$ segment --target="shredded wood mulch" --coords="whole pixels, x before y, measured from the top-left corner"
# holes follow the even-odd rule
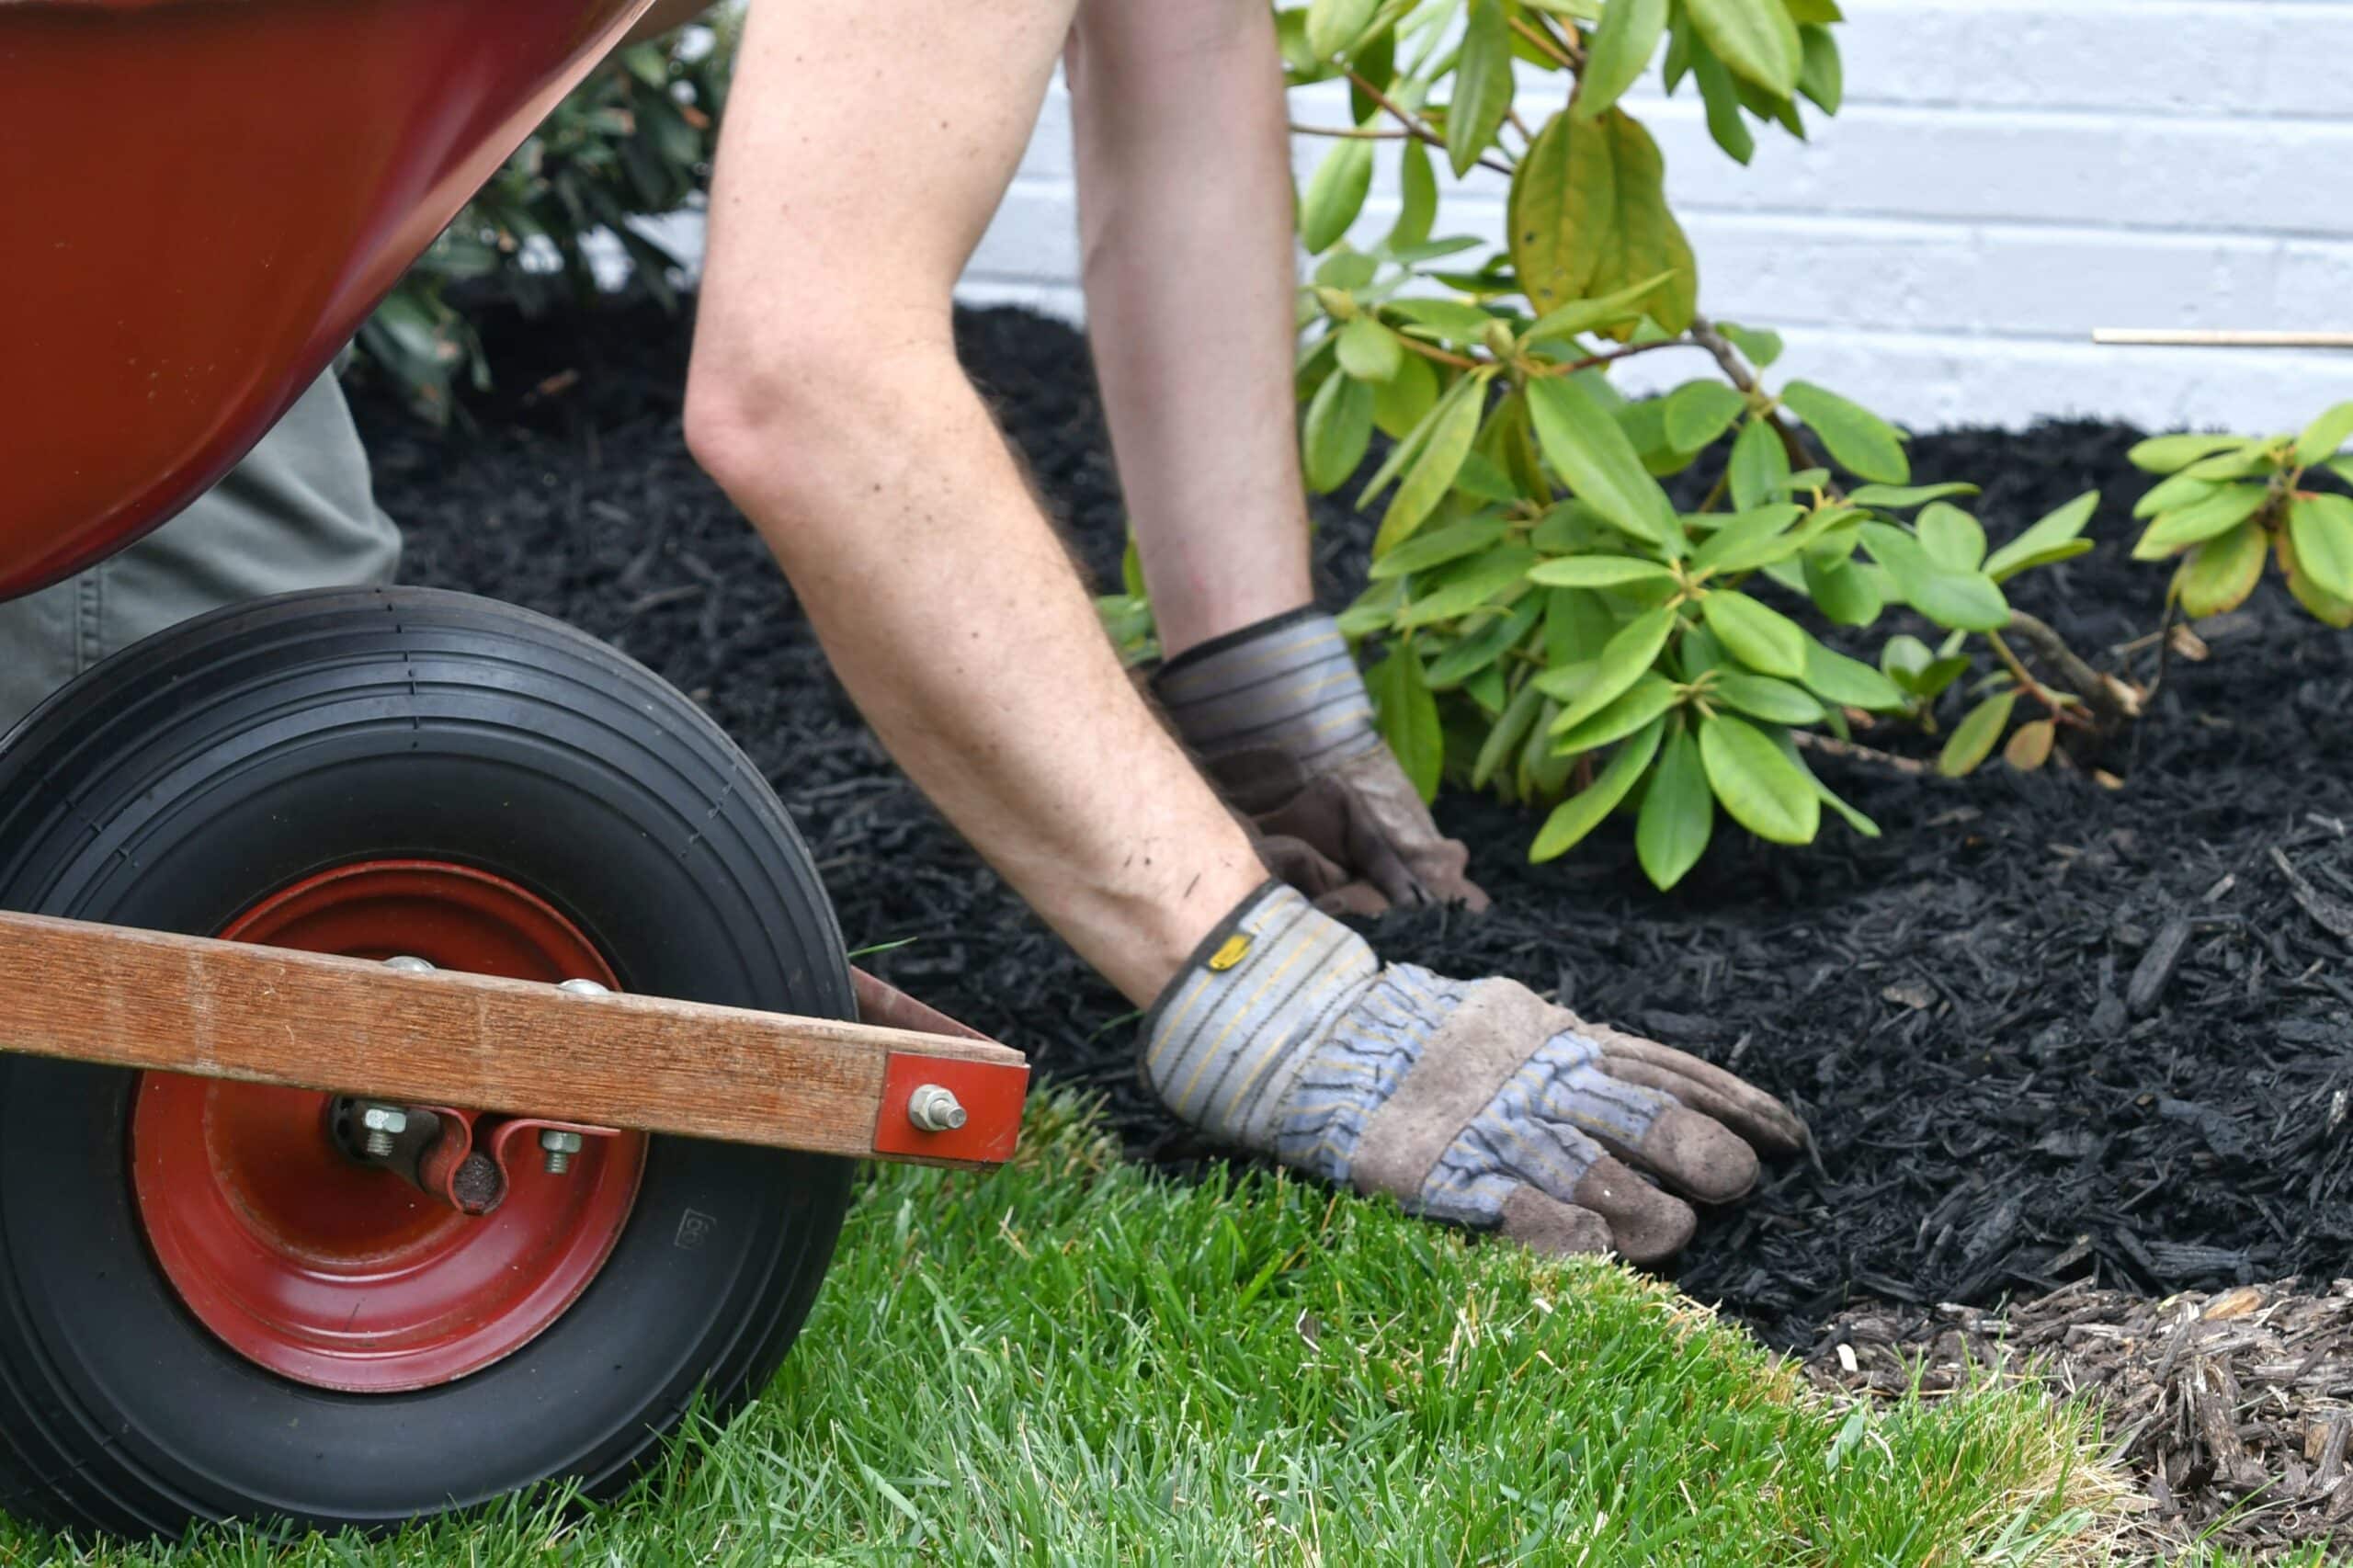
[[[2078,1283],[1997,1312],[1962,1305],[1856,1308],[1836,1319],[1805,1365],[1821,1386],[1893,1399],[1915,1384],[1927,1394],[1948,1393],[1991,1374],[2039,1379],[2061,1397],[2095,1402],[2102,1410],[2109,1451],[2146,1493],[2140,1523],[2150,1539],[2185,1544],[2195,1540],[2257,1549],[2353,1533],[2353,1279],[2338,1279],[2314,1293],[2289,1282],[2150,1300]]]
[[[2108,763],[2120,787],[2061,767],[2024,776],[1997,763],[1960,782],[1922,772],[1938,740],[1880,729],[1857,739],[1911,766],[1824,754],[1818,770],[1884,830],[1870,841],[1834,825],[1809,849],[1760,846],[1722,822],[1704,863],[1670,896],[1642,880],[1627,826],[1612,823],[1563,863],[1528,865],[1531,817],[1491,801],[1449,794],[1438,807],[1498,907],[1476,920],[1446,911],[1394,914],[1370,928],[1385,955],[1458,975],[1510,974],[1578,1009],[1711,1057],[1790,1100],[1813,1129],[1812,1154],[1774,1167],[1750,1199],[1707,1217],[1676,1278],[1779,1346],[1806,1350],[1849,1308],[1923,1316],[1947,1301],[1979,1310],[2074,1288],[2140,1301],[2353,1271],[2353,635],[2327,631],[2270,589],[2177,647],[2148,719]],[[1131,1009],[1048,934],[891,767],[842,694],[765,550],[688,457],[677,430],[687,330],[649,310],[581,322],[487,324],[502,385],[470,407],[476,428],[437,437],[377,395],[359,399],[382,502],[409,532],[408,580],[490,594],[565,618],[650,665],[712,712],[762,767],[809,836],[853,947],[902,943],[866,960],[894,983],[1030,1051],[1043,1079],[1096,1090],[1131,1153],[1180,1174],[1226,1157],[1167,1117],[1133,1069]],[[1915,478],[1984,482],[1978,510],[1996,542],[2095,484],[2106,492],[2090,555],[2015,581],[2013,597],[2097,664],[2152,676],[2164,572],[2127,559],[2142,479],[2122,459],[2136,431],[2059,422],[2018,434],[1968,429],[1918,437]],[[1060,324],[1002,310],[960,322],[964,355],[1080,558],[1103,584],[1116,581],[1123,514],[1082,338]],[[1371,523],[1324,503],[1315,545],[1327,603],[1344,604],[1363,579]],[[2185,1519],[2234,1499],[2228,1468],[2192,1464],[2164,1483]],[[2307,1405],[2319,1395],[2290,1379],[2275,1386]],[[2272,1387],[2228,1362],[2243,1391]]]

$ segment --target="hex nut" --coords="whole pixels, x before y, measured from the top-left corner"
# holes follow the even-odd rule
[[[543,1152],[543,1169],[550,1175],[562,1175],[568,1171],[572,1156],[584,1147],[584,1139],[581,1133],[557,1129],[542,1129],[538,1140]]]
[[[918,1086],[911,1093],[907,1106],[909,1121],[920,1131],[930,1132],[950,1131],[962,1128],[968,1120],[967,1112],[952,1092],[941,1085],[926,1084]]]

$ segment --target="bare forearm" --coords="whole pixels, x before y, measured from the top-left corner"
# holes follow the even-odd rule
[[[1260,0],[1207,0],[1181,6],[1095,0],[1082,6],[1070,66],[1090,329],[1121,478],[1165,643],[1173,653],[1311,598],[1306,521],[1295,445],[1290,371],[1293,275],[1289,156],[1280,67],[1270,12]]]
[[[732,493],[778,553],[843,683],[895,761],[1012,887],[1088,961],[1140,1005],[1154,997],[1196,943],[1264,875],[1247,841],[1136,694],[1108,648],[1091,605],[982,407],[943,347],[896,356],[892,371],[874,377],[892,406],[844,411],[834,439],[783,484],[737,482]]]

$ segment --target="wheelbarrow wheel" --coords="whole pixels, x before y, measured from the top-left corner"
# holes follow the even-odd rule
[[[799,1329],[832,1255],[853,1167],[842,1160],[676,1138],[594,1140],[566,1171],[518,1170],[499,1210],[473,1220],[332,1147],[320,1096],[0,1054],[0,1505],[55,1527],[170,1535],[212,1518],[383,1528],[558,1482],[604,1495],[625,1484],[699,1397],[722,1416],[764,1387]],[[706,718],[643,667],[560,623],[488,601],[427,590],[293,594],[200,618],[124,652],[56,695],[0,745],[0,908],[555,980],[580,976],[667,996],[820,1016],[854,1015],[843,943],[803,845],[757,772]]]

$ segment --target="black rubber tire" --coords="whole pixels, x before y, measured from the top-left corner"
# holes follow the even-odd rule
[[[644,668],[557,621],[468,596],[395,588],[295,594],[202,617],[124,652],[56,695],[0,744],[0,907],[195,934],[216,930],[244,907],[312,872],[360,858],[419,857],[465,861],[529,887],[577,923],[631,991],[820,1016],[855,1016],[842,940],[805,847],[762,778],[709,720]],[[188,1312],[153,1262],[129,1192],[129,1072],[0,1055],[0,1506],[59,1528],[175,1536],[191,1521],[224,1518],[380,1528],[563,1479],[607,1495],[653,1457],[699,1392],[722,1415],[764,1387],[799,1329],[831,1257],[855,1166],[837,1159],[676,1139],[654,1139],[634,1211],[602,1271],[563,1316],[514,1355],[452,1383],[407,1394],[340,1395],[278,1378],[227,1349]]]

